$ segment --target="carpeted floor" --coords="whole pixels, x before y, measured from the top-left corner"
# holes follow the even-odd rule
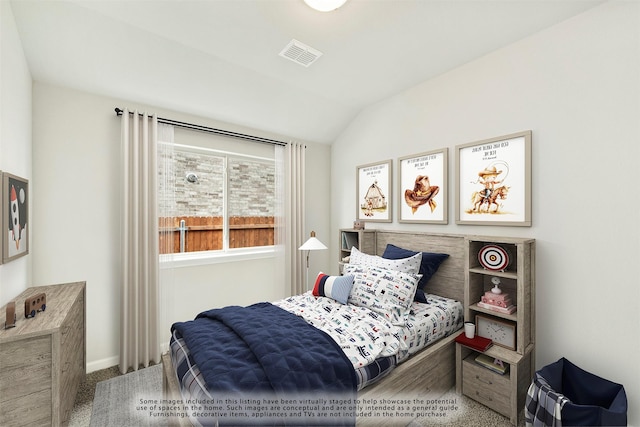
[[[86,375],[85,381],[81,384],[77,394],[69,425],[71,427],[85,427],[89,426],[90,422],[96,386],[98,382],[104,381],[116,377],[120,375],[119,368],[115,366],[102,370],[93,372]]]
[[[91,417],[90,427],[132,426],[141,427],[167,425],[166,418],[159,417],[161,410],[149,410],[156,405],[145,402],[159,402],[162,398],[162,365],[156,365],[133,372],[104,381],[99,382],[96,387]]]
[[[509,419],[489,409],[483,405],[465,396],[458,395],[454,388],[442,397],[442,399],[455,400],[458,409],[453,411],[444,418],[415,419],[407,427],[447,426],[454,427],[513,427]],[[518,427],[524,427],[524,411],[521,411],[518,423]]]
[[[480,427],[507,427],[511,426],[508,419],[492,411],[471,399],[456,394],[454,388],[442,398],[455,400],[456,409],[442,418],[425,418],[413,420],[407,427],[423,427],[436,426],[465,427],[469,426]],[[88,374],[85,381],[81,384],[69,424],[70,427],[86,427],[90,426],[96,387],[98,383],[120,376],[118,368],[114,367]],[[524,426],[523,412],[521,415],[517,426]],[[156,368],[155,375],[160,375]],[[154,378],[153,383],[156,383]]]

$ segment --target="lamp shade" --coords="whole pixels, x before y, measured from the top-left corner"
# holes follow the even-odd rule
[[[343,5],[347,0],[304,0],[307,5],[312,8],[319,11],[324,12],[328,12],[337,9]]]
[[[299,247],[299,250],[323,250],[328,248],[314,236],[316,236],[316,235],[314,231],[312,231],[310,237],[303,245]]]

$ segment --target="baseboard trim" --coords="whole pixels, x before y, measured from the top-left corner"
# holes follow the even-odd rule
[[[87,363],[86,368],[86,372],[89,373],[119,365],[119,356],[113,356],[111,357]]]
[[[113,356],[111,357],[87,363],[86,368],[86,373],[89,373],[104,369],[110,368],[114,366],[118,366],[120,362],[119,356]],[[169,352],[169,342],[165,342],[160,345],[161,349],[161,353]],[[157,362],[160,363],[160,361]]]

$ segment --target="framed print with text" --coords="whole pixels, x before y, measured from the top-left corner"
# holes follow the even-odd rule
[[[357,201],[356,205],[357,209],[356,219],[368,222],[392,222],[392,208],[391,204],[392,178],[391,172],[392,166],[392,160],[364,165],[356,167],[356,189]]]
[[[28,180],[16,176],[5,172],[2,175],[2,189],[3,211],[2,215],[3,235],[3,254],[2,259],[4,263],[28,254],[29,252],[29,241],[28,212],[29,205]]]
[[[429,223],[448,224],[448,204],[447,200],[448,186],[447,180],[448,148],[427,152],[399,158],[399,195],[398,199],[399,207],[399,222],[412,223]]]
[[[456,224],[519,226],[531,226],[531,130],[512,134],[467,144],[456,146],[456,170],[457,176],[456,199]]]

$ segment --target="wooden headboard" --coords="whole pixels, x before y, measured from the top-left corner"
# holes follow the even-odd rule
[[[381,256],[389,243],[402,248],[415,251],[443,253],[449,254],[448,258],[441,264],[437,272],[426,285],[425,291],[464,302],[464,284],[465,248],[463,235],[427,233],[400,231],[376,230],[376,254]]]

